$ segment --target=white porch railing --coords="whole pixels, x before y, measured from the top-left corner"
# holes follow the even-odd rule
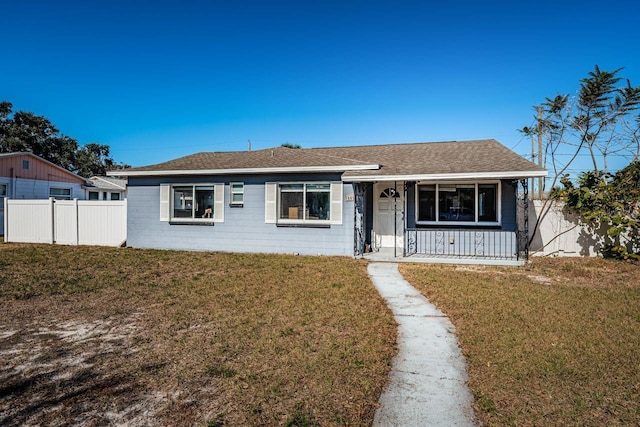
[[[475,257],[488,259],[519,260],[519,252],[517,232],[494,230],[469,230],[447,229],[406,229],[405,247],[406,255],[421,255],[452,258],[466,258]]]

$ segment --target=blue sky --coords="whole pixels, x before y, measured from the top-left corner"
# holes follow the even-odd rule
[[[0,25],[4,39],[0,62],[0,99],[12,102],[15,110],[31,111],[49,118],[63,133],[78,139],[80,143],[98,142],[110,145],[114,159],[136,166],[151,164],[200,151],[246,150],[250,139],[254,150],[291,142],[307,147],[494,138],[523,155],[530,151],[530,143],[515,130],[533,122],[533,106],[559,93],[572,93],[596,63],[605,71],[625,67],[621,74],[640,85],[640,7],[637,2],[599,1],[478,2],[386,1],[63,1],[1,1]]]

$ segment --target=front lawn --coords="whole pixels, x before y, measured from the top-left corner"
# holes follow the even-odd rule
[[[640,266],[599,259],[534,259],[530,265],[522,268],[504,268],[422,265],[403,264],[400,269],[404,277],[449,316],[457,329],[458,340],[468,363],[471,387],[475,397],[476,413],[485,425],[578,425],[583,426],[626,425],[640,425]]]
[[[108,248],[5,244],[0,246],[0,425],[92,425],[115,424],[144,425],[370,425],[395,352],[396,326],[390,313],[368,279],[365,262],[345,258],[181,252]]]

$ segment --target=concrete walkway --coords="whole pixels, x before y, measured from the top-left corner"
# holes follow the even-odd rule
[[[398,341],[399,351],[393,362],[389,382],[380,399],[380,406],[375,415],[373,426],[476,426],[472,407],[473,397],[466,384],[467,377],[465,361],[457,344],[454,327],[446,316],[436,308],[401,276],[396,263],[369,263],[368,272],[376,288],[391,309],[399,326]]]

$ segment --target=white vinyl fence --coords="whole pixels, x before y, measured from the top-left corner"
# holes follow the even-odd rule
[[[9,199],[5,198],[4,221],[4,242],[44,243],[74,245],[122,246],[126,242],[127,216],[126,200],[121,201],[67,200],[35,200]]]
[[[544,201],[535,200],[529,202],[529,221],[530,255],[535,256],[594,256],[599,255],[605,243],[604,241],[605,229],[596,234],[580,221],[578,217],[565,210],[563,202],[553,202],[543,209]],[[519,206],[519,221],[523,218],[523,208],[521,200]],[[537,229],[534,226],[540,217]]]

